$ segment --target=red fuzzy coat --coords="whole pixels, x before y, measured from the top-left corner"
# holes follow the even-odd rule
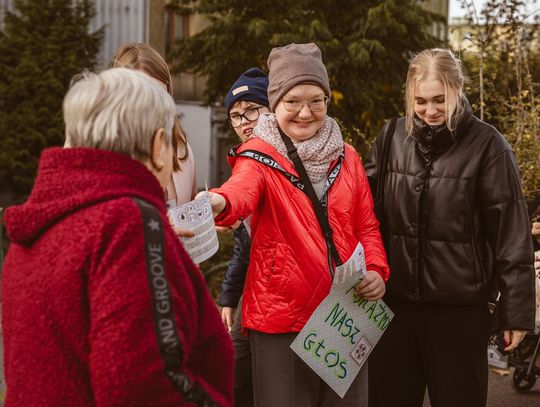
[[[274,168],[247,157],[238,156],[231,159],[232,176],[222,187],[214,190],[224,196],[227,203],[225,211],[216,218],[216,224],[228,225],[251,214],[252,242],[249,266],[244,292],[242,321],[243,327],[267,333],[299,332],[320,303],[329,293],[332,279],[328,268],[326,243],[310,200],[306,194],[295,186],[284,175]],[[360,241],[364,247],[367,269],[378,271],[386,282],[390,274],[379,230],[379,224],[374,214],[372,197],[366,175],[356,151],[350,145],[345,145],[345,155],[342,167],[328,193],[328,216],[335,244],[342,260],[346,262]],[[269,144],[256,137],[244,143],[238,148],[237,155],[247,150],[262,152],[271,157],[288,173],[298,176],[291,162],[280,154]]]
[[[6,210],[5,221],[12,243],[7,256],[2,277],[2,318],[7,395],[5,406],[177,406],[194,404],[185,402],[166,377],[154,330],[151,294],[146,268],[142,218],[138,207],[130,197],[138,197],[152,204],[159,212],[162,224],[168,225],[162,190],[155,177],[141,164],[123,155],[101,150],[53,148],[43,152],[37,179],[29,200],[25,204]],[[199,270],[194,266],[171,228],[166,226],[164,230],[165,267],[170,286],[175,315],[183,350],[183,373],[219,405],[228,407],[232,402],[232,346]]]

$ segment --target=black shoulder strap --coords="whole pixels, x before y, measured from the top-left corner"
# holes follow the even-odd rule
[[[288,172],[268,154],[255,150],[245,150],[241,152],[237,152],[237,148],[234,147],[229,151],[228,156],[233,157],[240,157],[249,158],[254,160],[277,171],[287,178],[291,184],[300,190],[305,193],[304,188],[304,184],[301,179],[297,176]],[[326,200],[328,192],[336,179],[341,170],[344,157],[344,148],[339,157],[335,162],[329,172],[328,178],[325,187],[323,196],[320,200],[322,205],[326,207]]]
[[[340,258],[339,254],[332,238],[333,232],[329,224],[327,214],[316,195],[310,180],[299,156],[296,148],[290,138],[286,135],[284,133],[281,128],[278,128],[287,149],[287,153],[299,175],[304,185],[304,191],[311,201],[324,236],[327,245],[329,257],[329,267],[333,278],[334,273],[332,257],[338,266],[343,264]]]
[[[377,164],[378,164],[377,171],[377,186],[376,193],[374,199],[375,202],[383,202],[383,195],[385,179],[387,174],[387,169],[391,142],[394,134],[397,120],[395,117],[390,120],[387,129],[383,142],[382,148]]]
[[[176,327],[170,289],[165,270],[163,234],[161,219],[154,207],[143,200],[133,198],[141,210],[144,228],[145,252],[147,273],[152,296],[153,316],[158,345],[165,365],[165,373],[171,383],[182,396],[185,401],[194,403],[198,406],[211,407],[220,407],[206,392],[199,387],[196,387],[181,370],[182,362],[184,356],[181,342]]]

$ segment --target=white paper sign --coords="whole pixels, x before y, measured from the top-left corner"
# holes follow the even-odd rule
[[[343,398],[376,344],[391,321],[394,314],[382,300],[374,301],[369,301],[355,294],[354,287],[361,282],[366,273],[365,257],[362,245],[359,243],[350,259],[343,265],[337,268],[330,293],[320,304],[291,345],[291,349],[315,371],[339,396]]]
[[[194,263],[200,263],[209,258],[216,253],[219,247],[219,243],[215,227],[209,195],[207,193],[202,197],[168,210],[169,217],[175,226],[181,229],[193,231],[194,237],[180,237],[184,247],[190,256]]]

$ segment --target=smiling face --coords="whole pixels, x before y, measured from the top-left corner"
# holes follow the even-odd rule
[[[418,82],[415,89],[414,102],[414,111],[418,117],[429,125],[433,126],[445,123],[447,116],[446,111],[447,107],[447,103],[445,95],[445,89],[443,84],[440,80],[434,79],[429,79]]]
[[[256,126],[260,115],[264,113],[269,113],[270,109],[257,103],[246,101],[239,101],[234,103],[229,112],[229,118],[231,122],[231,125],[235,126],[237,121],[242,122],[238,127],[233,127],[236,133],[243,143],[246,141],[253,135],[253,130]]]
[[[449,120],[456,111],[457,99],[457,92],[450,86],[445,87],[441,80],[433,78],[428,78],[418,82],[414,88],[414,113],[422,120],[426,123],[431,126],[441,125],[445,123],[449,125]]]
[[[323,124],[327,114],[326,100],[322,111],[314,112],[310,109],[308,103],[316,104],[321,100],[325,100],[325,94],[322,88],[316,85],[310,84],[299,84],[289,90],[278,103],[275,109],[276,118],[281,129],[295,142],[302,142],[311,138]],[[300,111],[294,112],[286,110],[285,105],[294,105],[294,102],[302,104]]]

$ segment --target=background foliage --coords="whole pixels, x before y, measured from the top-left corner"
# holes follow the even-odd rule
[[[464,64],[471,80],[468,86],[467,92],[479,116],[502,132],[513,147],[522,175],[523,188],[526,196],[529,200],[540,193],[540,43],[538,19],[532,20],[524,10],[525,2],[521,0],[489,0],[481,11],[475,9],[473,1],[462,1],[463,6],[468,10],[467,19],[471,27],[469,41],[471,47],[462,53]]]
[[[85,69],[93,69],[99,49],[103,31],[88,34],[89,23],[94,14],[93,2],[89,0],[14,0],[14,13],[6,13],[4,32],[0,32],[0,146],[0,190],[9,189],[23,197],[29,192],[36,174],[39,155],[45,147],[63,144],[64,130],[62,115],[62,102],[72,76]]]
[[[170,56],[177,71],[194,72],[207,78],[207,103],[221,102],[229,86],[249,66],[259,66],[266,70],[266,58],[272,47],[294,42],[315,42],[320,46],[330,77],[333,95],[330,111],[342,124],[346,139],[363,152],[374,138],[384,119],[403,112],[402,88],[409,59],[417,51],[440,44],[426,30],[436,18],[423,10],[415,0],[340,0],[338,8],[334,0],[296,0],[173,0],[171,6],[185,13],[202,13],[210,20],[207,28],[195,36],[180,39]],[[0,35],[0,189],[11,189],[22,197],[30,190],[36,171],[37,161],[43,148],[63,143],[61,104],[72,76],[85,68],[94,68],[103,32],[88,33],[89,23],[94,14],[93,2],[89,0],[14,0],[15,13],[6,15],[4,30]],[[472,1],[464,1],[471,29],[470,41],[474,48],[460,53],[470,80],[467,91],[476,113],[499,129],[513,146],[523,177],[523,185],[528,198],[540,194],[540,88],[540,56],[537,25],[524,23],[523,0],[489,0],[484,11],[475,10]],[[231,234],[220,234],[221,249],[218,255],[200,265],[215,296],[232,246]],[[493,28],[498,24],[504,25],[504,36]]]
[[[339,119],[351,141],[358,146],[365,139],[373,139],[385,119],[402,110],[402,97],[401,92],[409,57],[418,50],[435,45],[437,41],[428,34],[426,29],[436,17],[421,8],[417,0],[341,0],[338,5],[334,0],[300,0],[292,2],[284,0],[177,0],[172,3],[180,12],[189,13],[193,12],[205,14],[209,20],[207,28],[193,36],[179,39],[170,57],[177,71],[190,71],[205,76],[208,82],[206,92],[208,103],[221,102],[229,87],[244,70],[251,66],[258,66],[266,70],[266,60],[271,48],[292,43],[316,42],[322,51],[325,64],[328,69],[333,95],[330,113]]]

